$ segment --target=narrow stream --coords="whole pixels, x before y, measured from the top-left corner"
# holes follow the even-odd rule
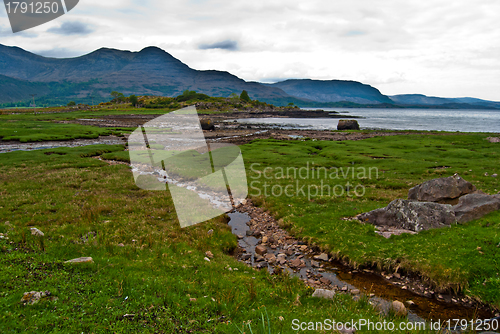
[[[266,244],[267,252],[277,255],[285,253],[290,254],[286,258],[286,262],[283,266],[277,263],[271,264],[265,261],[257,262],[255,248],[258,244],[263,243],[261,239],[249,234],[250,229],[247,224],[252,218],[246,213],[236,211],[228,214],[230,218],[229,224],[234,234],[239,236],[239,246],[246,251],[241,259],[255,268],[267,268],[271,274],[278,266],[287,271],[292,275],[305,280],[309,277],[324,278],[330,281],[331,287],[339,292],[349,292],[356,291],[356,294],[364,294],[368,296],[371,303],[383,310],[387,310],[393,301],[397,300],[404,303],[408,310],[408,321],[435,321],[439,319],[442,323],[449,319],[490,319],[495,316],[487,311],[465,306],[455,303],[444,302],[433,298],[422,296],[411,291],[403,289],[380,276],[373,273],[353,270],[345,266],[338,261],[323,261],[313,258],[312,254],[307,254],[300,251],[287,252],[287,246],[271,248]],[[296,258],[302,259],[306,266],[298,270],[294,270],[287,265]]]

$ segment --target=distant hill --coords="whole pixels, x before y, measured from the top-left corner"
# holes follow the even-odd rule
[[[467,97],[463,98],[450,98],[430,97],[425,95],[419,94],[403,94],[399,95],[389,96],[391,100],[398,104],[403,105],[415,105],[444,106],[468,108],[489,108],[500,109],[500,102],[489,101],[480,99]]]
[[[110,91],[118,91],[128,96],[132,94],[143,95],[177,96],[187,89],[212,96],[225,97],[246,90],[251,98],[279,105],[286,105],[290,103],[303,107],[428,107],[432,106],[440,108],[500,108],[500,103],[470,98],[447,99],[414,94],[406,95],[384,96],[377,88],[355,81],[295,79],[269,84],[254,82],[247,82],[227,72],[214,70],[201,71],[193,69],[163,50],[156,47],[147,47],[138,52],[125,51],[107,48],[102,48],[80,57],[61,59],[40,56],[16,47],[0,45],[0,104],[11,103],[30,100],[31,94],[37,94],[36,101],[51,105],[65,104],[72,100],[78,103],[97,103],[110,100]]]
[[[36,94],[37,96],[41,96],[49,94],[51,90],[48,86],[42,83],[32,83],[28,81],[20,80],[1,75],[0,76],[0,101],[7,102],[15,102],[23,100],[27,100],[31,99],[31,94]]]
[[[382,94],[374,87],[354,81],[328,80],[293,79],[271,84],[267,86],[280,88],[288,94],[293,96],[318,102],[335,102],[346,101],[361,104],[388,103],[393,103],[390,98]]]
[[[132,94],[139,94],[175,96],[187,89],[214,96],[228,96],[232,93],[239,93],[243,90],[247,90],[251,98],[287,103],[300,101],[278,88],[273,88],[254,82],[247,82],[227,72],[211,70],[207,71],[200,71],[192,69],[188,66],[161,49],[154,47],[148,47],[138,52],[134,52],[103,48],[83,56],[65,59],[48,58],[36,55],[17,47],[9,47],[0,45],[0,74],[19,80],[49,84],[53,87],[58,87],[65,83],[71,83],[74,90],[72,94],[65,97],[76,99],[92,95],[109,98],[109,93],[114,89],[127,95]]]

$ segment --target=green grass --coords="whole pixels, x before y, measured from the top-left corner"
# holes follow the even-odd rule
[[[154,333],[239,333],[242,328],[252,328],[253,333],[294,333],[291,326],[293,318],[308,321],[367,319],[379,321],[384,319],[364,300],[355,303],[348,295],[337,295],[333,301],[321,300],[311,297],[312,290],[305,287],[299,280],[281,275],[270,275],[265,271],[256,271],[237,261],[230,255],[237,245],[237,239],[230,231],[224,216],[184,229],[180,229],[169,193],[164,191],[144,191],[135,186],[130,169],[125,165],[111,165],[91,157],[123,153],[123,146],[97,146],[4,153],[0,160],[0,232],[9,238],[0,240],[0,333],[118,333],[129,332]],[[49,290],[58,299],[33,305],[21,305],[20,300],[24,292]],[[69,265],[63,261],[82,256],[93,256],[94,264]],[[29,227],[37,227],[46,234],[42,237],[32,236]],[[209,262],[203,259],[209,249],[215,257]],[[263,314],[267,320],[262,323]]]
[[[271,211],[293,234],[314,244],[357,267],[374,267],[380,270],[420,273],[426,281],[439,289],[460,291],[495,307],[500,307],[500,212],[495,212],[475,221],[449,228],[425,231],[415,235],[392,236],[389,240],[377,235],[373,226],[344,218],[385,206],[395,198],[406,198],[409,188],[429,179],[449,176],[457,173],[480,189],[491,194],[500,191],[499,179],[484,175],[498,173],[500,154],[498,145],[485,140],[486,134],[444,134],[440,135],[417,135],[377,137],[360,141],[331,142],[327,141],[291,141],[261,140],[242,146],[243,153],[249,177],[250,194],[258,203]],[[328,196],[326,185],[337,186],[336,196],[332,193]],[[288,193],[294,196],[279,195],[279,189],[290,185]],[[320,171],[321,177],[312,176],[313,168]],[[351,197],[347,195],[346,186],[349,181]],[[347,173],[347,168],[355,168],[355,174]],[[298,168],[295,176],[291,168],[286,172],[289,167]],[[373,168],[378,168],[378,179]],[[353,192],[356,185],[359,196]],[[372,177],[367,173],[372,167]],[[363,168],[368,171],[364,174],[360,172]],[[321,181],[324,192],[321,197]],[[302,179],[299,174],[302,167]],[[328,171],[325,179],[324,170]]]

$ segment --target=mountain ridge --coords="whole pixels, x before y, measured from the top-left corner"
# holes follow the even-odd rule
[[[291,79],[270,84],[261,83],[252,81],[248,82],[226,71],[193,69],[163,49],[153,46],[146,47],[139,51],[121,50],[103,47],[81,56],[69,58],[53,58],[40,56],[15,46],[7,46],[0,44],[0,103],[11,103],[24,99],[31,94],[38,94],[37,99],[55,104],[60,104],[72,100],[79,102],[101,102],[110,100],[110,91],[119,91],[124,94],[174,96],[181,94],[186,89],[209,95],[226,97],[234,93],[238,94],[245,89],[251,98],[278,105],[286,105],[290,103],[305,107],[375,107],[379,105],[383,107],[426,107],[433,105],[447,108],[454,105],[460,107],[500,108],[500,102],[489,101],[471,98],[446,99],[416,94],[408,94],[389,96],[383,94],[376,88],[360,82],[349,80],[329,80]]]

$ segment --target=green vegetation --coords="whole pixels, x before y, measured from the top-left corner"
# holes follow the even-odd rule
[[[235,260],[230,254],[237,246],[237,238],[231,233],[224,216],[183,230],[179,226],[169,192],[144,191],[135,186],[129,167],[125,165],[110,165],[92,157],[123,152],[123,146],[96,146],[4,153],[0,162],[1,203],[0,218],[0,232],[5,237],[0,239],[0,332],[42,333],[46,332],[105,333],[113,332],[170,333],[174,332],[211,333],[237,333],[251,327],[254,333],[295,333],[291,328],[292,320],[319,321],[326,319],[360,319],[383,320],[365,299],[355,303],[349,295],[337,295],[333,301],[311,298],[311,291],[298,280],[284,275],[269,275],[265,270],[257,271]],[[21,305],[20,300],[24,292],[48,290],[58,300],[46,300],[34,305]],[[63,261],[82,256],[92,256],[94,263],[71,265]],[[42,237],[31,235],[29,227],[36,227],[46,234]],[[215,255],[209,262],[204,259],[208,250]]]
[[[347,141],[337,142],[306,140],[281,141],[273,140],[256,141],[241,147],[248,171],[250,194],[258,203],[271,211],[294,235],[314,244],[357,267],[374,267],[380,270],[418,273],[429,283],[440,289],[455,290],[500,308],[500,212],[493,213],[473,222],[448,228],[425,231],[415,235],[407,234],[386,239],[376,234],[373,226],[354,220],[345,219],[367,211],[386,206],[392,199],[405,198],[410,187],[430,179],[449,176],[457,173],[480,189],[491,194],[500,191],[498,178],[483,175],[498,172],[499,151],[497,145],[486,141],[487,134],[465,134],[455,135],[442,133],[441,135],[417,135],[377,137],[360,141]],[[288,186],[293,197],[277,194]],[[302,169],[303,178],[298,174],[294,175],[293,168]],[[327,184],[332,189],[329,197]],[[287,167],[293,167],[287,174]],[[313,169],[321,175],[313,174]]]
[[[249,96],[247,91],[245,90],[244,89],[240,95],[240,98],[241,100],[246,102],[250,102],[251,100]]]

